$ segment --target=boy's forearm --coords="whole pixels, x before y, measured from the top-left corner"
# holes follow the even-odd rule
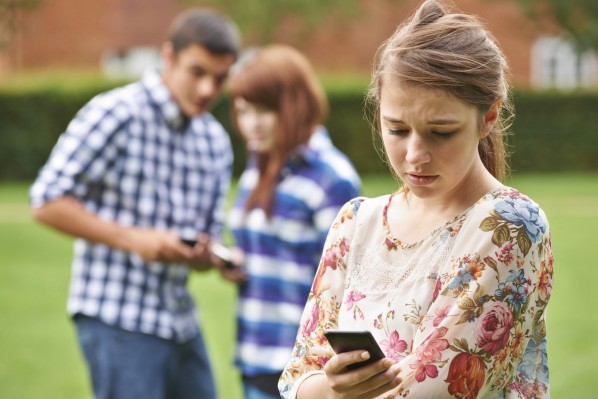
[[[127,250],[125,237],[128,229],[115,223],[103,220],[96,215],[86,210],[82,204],[72,197],[63,197],[48,202],[40,207],[32,209],[32,215],[35,220],[41,223],[49,226],[66,234],[91,241],[108,245],[108,246]]]

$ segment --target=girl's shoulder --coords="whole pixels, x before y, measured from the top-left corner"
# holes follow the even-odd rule
[[[516,189],[508,186],[501,186],[491,191],[482,197],[473,207],[487,210],[489,209],[501,214],[512,212],[520,214],[520,216],[524,218],[531,217],[538,214],[543,214],[543,212],[539,205],[532,199],[528,196]]]
[[[526,195],[514,188],[506,186],[502,186],[488,193],[475,204],[469,213],[468,218],[480,229],[487,232],[493,232],[493,240],[500,243],[514,231],[520,232],[518,238],[521,242],[526,235],[531,243],[538,242],[549,229],[548,221],[544,212],[536,202]]]
[[[374,197],[370,197],[360,196],[352,199],[347,202],[343,207],[343,209],[353,210],[352,211],[355,215],[360,214],[375,212],[378,210],[382,211],[389,202],[391,194],[387,194],[382,196]]]
[[[349,225],[357,225],[369,222],[371,218],[373,218],[382,213],[383,208],[388,202],[390,195],[383,196],[370,198],[371,197],[359,196],[354,198],[346,202],[342,207],[338,213],[335,221],[332,227],[335,229],[350,222]]]

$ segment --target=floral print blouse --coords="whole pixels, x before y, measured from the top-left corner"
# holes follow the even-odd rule
[[[418,243],[404,243],[392,236],[387,224],[386,211],[395,194],[371,199],[358,198],[347,203],[339,213],[327,237],[323,255],[306,304],[292,355],[280,379],[279,388],[283,398],[294,398],[300,382],[315,373],[323,373],[322,368],[334,353],[323,335],[327,329],[371,330],[387,357],[400,364],[402,383],[380,398],[547,398],[549,394],[545,314],[553,283],[553,261],[549,228],[545,214],[535,202],[515,189],[503,186],[488,193],[468,209]]]

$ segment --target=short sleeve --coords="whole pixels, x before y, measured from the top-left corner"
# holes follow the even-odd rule
[[[90,182],[99,180],[104,174],[106,169],[118,155],[119,147],[126,143],[119,141],[118,133],[128,121],[130,115],[124,106],[117,106],[115,96],[108,93],[104,93],[97,96],[84,106],[69,124],[65,132],[60,136],[47,161],[40,171],[30,190],[30,201],[32,207],[37,207],[50,200],[56,199],[66,195],[78,196],[87,193],[86,185]]]
[[[324,246],[323,254],[316,273],[301,320],[291,358],[281,376],[279,383],[279,389],[283,398],[288,398],[298,380],[305,374],[322,369],[325,364],[334,353],[328,344],[324,334],[326,330],[336,328],[338,321],[338,313],[343,295],[347,261],[349,255],[351,239],[356,222],[357,212],[364,198],[356,198],[346,203],[340,210],[331,227]]]

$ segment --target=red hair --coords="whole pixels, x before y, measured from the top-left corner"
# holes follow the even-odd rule
[[[247,210],[260,206],[270,216],[273,203],[273,194],[281,170],[287,159],[299,146],[307,143],[315,129],[326,118],[328,111],[328,104],[325,94],[309,61],[297,49],[284,45],[270,45],[259,50],[255,56],[241,66],[240,70],[231,77],[229,84],[232,100],[242,98],[248,102],[263,106],[276,112],[278,125],[273,147],[269,152],[257,154],[257,166],[259,173],[259,181],[249,197],[246,206]],[[233,105],[232,110],[233,121],[237,129],[235,109]]]

